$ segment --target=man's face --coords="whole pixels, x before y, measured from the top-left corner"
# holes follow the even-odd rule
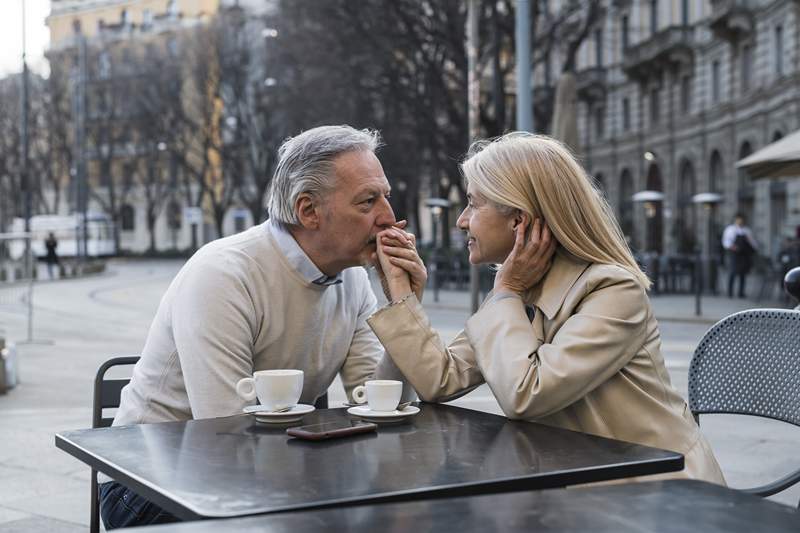
[[[341,270],[349,267],[369,264],[376,249],[375,242],[376,234],[397,222],[388,200],[390,191],[390,186],[378,159],[371,151],[347,152],[337,157],[334,162],[336,177],[335,188],[323,202],[320,229],[328,257],[333,257],[337,269]]]
[[[745,223],[745,221],[743,217],[736,217],[735,220],[735,224],[740,227],[743,227]]]

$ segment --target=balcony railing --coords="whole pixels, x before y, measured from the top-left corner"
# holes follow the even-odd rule
[[[737,40],[741,36],[753,33],[754,24],[752,12],[752,2],[748,0],[711,0],[711,8],[710,27],[715,36],[724,40],[733,41]]]
[[[592,101],[601,100],[605,98],[606,94],[606,82],[607,68],[600,66],[595,66],[584,69],[577,72],[576,83],[578,97],[585,100]]]
[[[628,48],[624,53],[623,68],[628,76],[635,79],[645,79],[652,75],[660,74],[663,70],[684,64],[691,65],[694,58],[694,28],[687,26],[671,26],[655,34],[648,39]]]

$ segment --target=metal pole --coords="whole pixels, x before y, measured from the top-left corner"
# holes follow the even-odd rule
[[[695,316],[702,316],[702,306],[701,302],[703,282],[703,269],[701,251],[697,247],[695,255],[695,307]]]
[[[480,79],[477,71],[478,37],[479,0],[469,0],[468,6],[467,29],[468,86],[467,102],[468,106],[468,122],[470,142],[477,140],[479,136],[479,113]],[[479,306],[479,270],[477,265],[470,264],[470,292],[471,312],[475,313]]]
[[[88,253],[87,245],[88,241],[86,214],[89,201],[89,189],[86,165],[86,39],[81,33],[78,37],[78,80],[76,94],[75,138],[77,146],[77,175],[78,185],[77,189],[78,210],[81,214],[83,222],[83,229],[80,235],[75,235],[80,250],[79,257],[85,264]]]
[[[26,30],[25,1],[21,0],[22,14],[22,62],[23,66],[22,79],[21,148],[22,152],[21,157],[21,181],[24,188],[24,217],[25,221],[24,228],[27,235],[25,239],[25,269],[28,280],[27,297],[27,341],[31,342],[33,338],[33,300],[34,264],[31,247],[30,223],[32,214],[32,192],[31,175],[29,167],[29,79],[26,55]]]
[[[530,4],[529,0],[517,0],[516,5],[515,30],[516,62],[516,84],[517,88],[516,111],[516,129],[522,131],[533,132],[531,64]]]

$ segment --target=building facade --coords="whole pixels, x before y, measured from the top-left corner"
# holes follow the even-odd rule
[[[70,89],[75,103],[82,85],[84,111],[76,103],[71,118],[77,123],[83,115],[84,149],[79,149],[76,128],[76,153],[83,153],[86,178],[89,190],[88,208],[89,212],[106,212],[114,217],[119,237],[119,250],[125,252],[184,250],[200,245],[219,236],[212,217],[213,208],[204,201],[198,185],[181,178],[181,167],[176,160],[167,133],[145,127],[159,111],[158,105],[143,109],[139,92],[149,84],[148,75],[179,80],[190,77],[178,71],[188,68],[180,49],[182,35],[207,22],[230,2],[223,0],[53,0],[47,22],[50,29],[51,43],[47,55],[51,63],[68,64],[70,71]],[[204,109],[184,109],[186,113],[215,115],[210,122],[219,127],[223,118],[220,103],[196,97],[211,89],[176,83],[173,94],[176,99],[208,106]],[[249,210],[234,204],[226,213],[222,233],[230,234],[248,227],[253,222]],[[79,160],[74,166],[66,197],[70,200],[61,208],[66,214],[82,209]],[[213,189],[219,174],[219,161],[211,156],[205,184]],[[200,139],[183,138],[182,151],[204,154]],[[157,57],[172,57],[176,60],[154,68],[136,68]],[[80,72],[80,47],[83,40],[85,68]],[[155,99],[164,99],[163,91]]]
[[[800,43],[798,29],[800,2],[792,0],[617,0],[607,2],[605,14],[579,52],[578,75],[580,150],[585,165],[604,190],[635,250],[669,254],[692,253],[699,248],[709,257],[718,257],[720,234],[736,213],[743,213],[753,229],[763,255],[772,258],[800,224],[800,178],[752,180],[735,166],[738,160],[800,128]],[[662,201],[634,201],[635,193],[654,190],[664,195]],[[698,193],[718,193],[719,203],[694,203]]]

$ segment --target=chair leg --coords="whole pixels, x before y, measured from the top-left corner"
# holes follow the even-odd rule
[[[99,533],[99,500],[97,478],[97,471],[93,469],[91,471],[91,483],[90,518],[90,533]]]

